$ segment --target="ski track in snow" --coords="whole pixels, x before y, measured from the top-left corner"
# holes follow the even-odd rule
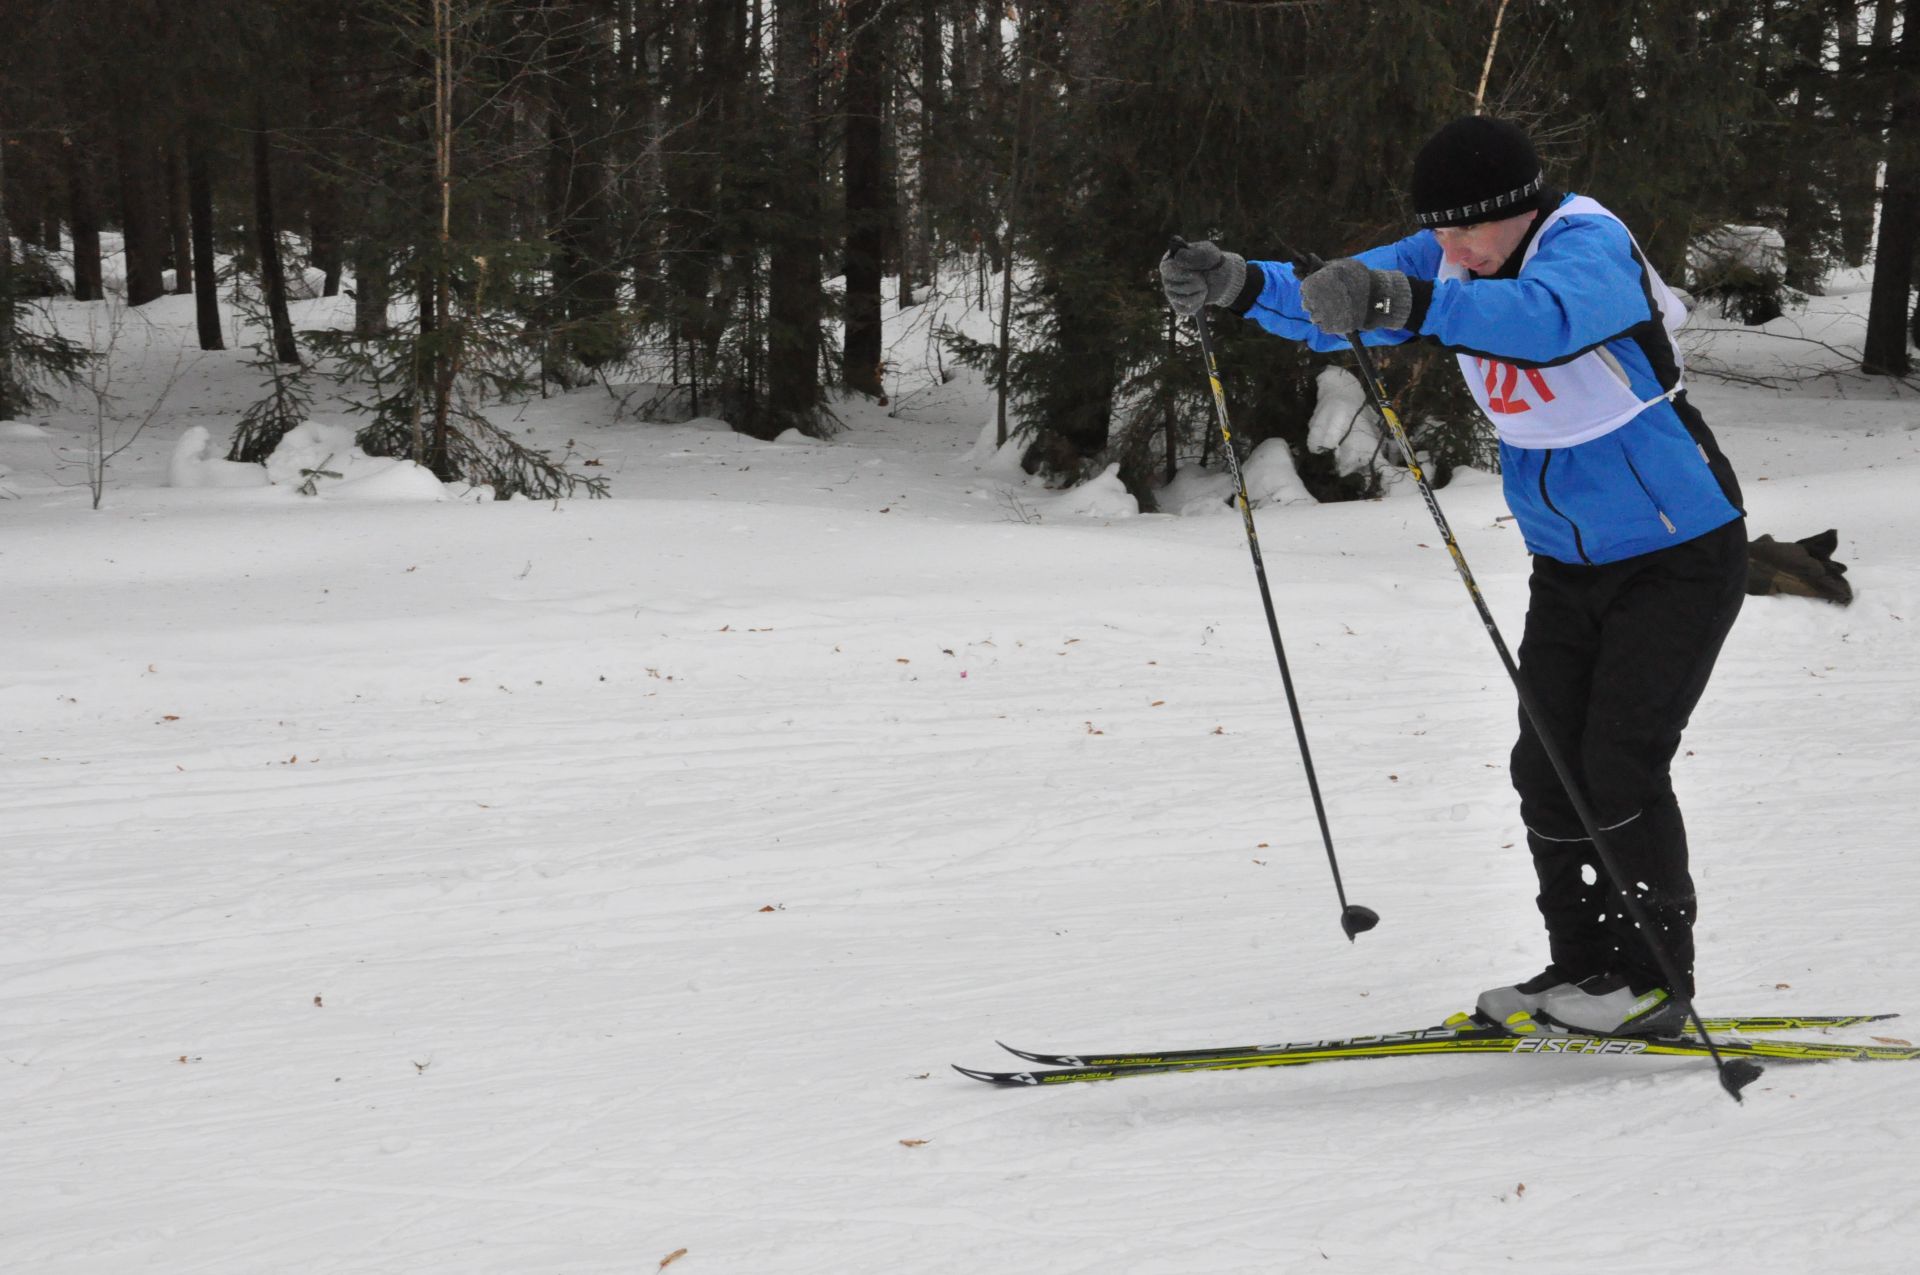
[[[49,458],[84,422],[76,410],[40,418],[50,442],[5,441],[0,766],[8,833],[0,911],[0,1269],[31,1272],[649,1272],[680,1248],[679,1273],[1477,1271],[1532,1262],[1565,1271],[1905,1269],[1920,1235],[1911,1171],[1920,1067],[1773,1066],[1736,1107],[1696,1061],[1414,1058],[1004,1093],[957,1078],[945,1064],[1009,1065],[994,1039],[1040,1049],[1119,1049],[1308,1038],[1426,1026],[1543,960],[1522,836],[1505,772],[1513,696],[1419,500],[1263,510],[1259,534],[1350,898],[1382,912],[1379,930],[1345,942],[1237,517],[1087,517],[1054,511],[1050,494],[965,458],[987,406],[969,380],[914,399],[920,420],[844,404],[849,430],[828,443],[761,444],[714,425],[618,421],[603,389],[528,404],[516,426],[601,463],[617,499],[555,504],[356,504],[159,487],[173,439],[194,422],[228,427],[252,388],[236,354],[199,356],[175,405],[119,464],[98,514]],[[1835,525],[1859,597],[1848,610],[1790,597],[1750,599],[1676,766],[1702,890],[1701,1001],[1705,1013],[1920,1011],[1910,787],[1920,614],[1915,401],[1839,380],[1781,394],[1705,382],[1697,394],[1745,480],[1753,531],[1791,540]],[[1440,496],[1510,644],[1518,641],[1527,564],[1492,481],[1459,481]],[[192,332],[191,308],[163,298],[126,377],[157,379]],[[1766,333],[1719,336],[1713,357],[1763,366]],[[1822,334],[1863,295],[1816,302]]]

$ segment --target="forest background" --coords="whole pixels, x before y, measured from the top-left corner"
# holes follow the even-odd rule
[[[833,432],[836,394],[886,398],[881,285],[906,309],[940,286],[973,288],[997,316],[993,340],[944,334],[950,355],[982,369],[996,388],[999,438],[1018,437],[1026,470],[1065,485],[1112,465],[1147,509],[1156,484],[1215,445],[1193,354],[1159,296],[1152,267],[1171,233],[1211,237],[1258,259],[1288,242],[1329,257],[1405,233],[1404,179],[1414,148],[1441,121],[1479,108],[1533,130],[1554,184],[1602,199],[1631,225],[1664,277],[1752,322],[1765,321],[1842,266],[1874,265],[1863,371],[1906,377],[1920,326],[1912,295],[1920,227],[1920,53],[1912,0],[1458,0],[1163,0],[313,0],[9,0],[0,89],[0,421],[82,374],[89,352],[34,320],[41,298],[102,299],[101,232],[120,231],[128,307],[174,292],[195,295],[202,349],[223,348],[223,308],[263,319],[262,394],[233,436],[229,459],[262,460],[303,415],[323,375],[363,413],[360,446],[510,495],[598,494],[603,485],[493,425],[487,404],[618,375],[661,387],[649,419],[713,415],[756,437]],[[1301,447],[1314,404],[1315,356],[1271,343],[1245,358],[1225,331],[1221,354],[1244,443],[1287,439],[1318,497],[1372,494]],[[1390,385],[1442,478],[1459,462],[1491,467],[1490,440],[1436,357],[1411,350],[1389,361]],[[296,333],[286,303],[310,270],[355,299],[351,331]]]

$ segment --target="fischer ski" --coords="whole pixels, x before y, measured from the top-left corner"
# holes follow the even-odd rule
[[[1708,1057],[1709,1042],[1693,1036],[1632,1037],[1546,1032],[1526,1023],[1520,1031],[1493,1025],[1463,1013],[1438,1026],[1409,1031],[1292,1043],[1253,1050],[1120,1055],[1036,1055],[1014,1051],[1024,1058],[1072,1059],[1064,1064],[1009,1073],[954,1067],[971,1079],[1006,1087],[1040,1086],[1103,1081],[1144,1074],[1254,1069],[1363,1058],[1447,1054],[1591,1056]],[[1920,1047],[1900,1044],[1838,1044],[1823,1042],[1734,1037],[1712,1042],[1722,1056],[1790,1062],[1920,1060]],[[1832,1021],[1793,1019],[1797,1025],[1833,1026],[1892,1017],[1892,1015],[1832,1016]],[[1715,1019],[1708,1023],[1762,1021]]]
[[[1024,1060],[1044,1066],[1106,1066],[1244,1057],[1285,1051],[1300,1043],[1191,1048],[1162,1050],[1109,1051],[1102,1053],[1052,1054],[1032,1052],[999,1042],[1002,1048]],[[1709,1033],[1756,1033],[1845,1027],[1897,1018],[1899,1014],[1887,1014],[1705,1017],[1702,1022]],[[1476,1015],[1464,1015],[1482,1027],[1488,1025]]]

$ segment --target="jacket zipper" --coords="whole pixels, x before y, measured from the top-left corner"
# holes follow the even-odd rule
[[[1538,483],[1540,494],[1543,502],[1549,510],[1567,522],[1572,532],[1576,550],[1582,561],[1591,565],[1591,559],[1587,556],[1578,524],[1555,505],[1547,489],[1547,472],[1556,451],[1549,448],[1545,453],[1540,471]]]
[[[1642,478],[1630,457],[1623,448],[1622,457],[1643,493],[1652,505],[1669,535],[1678,533],[1675,525],[1661,507]]]

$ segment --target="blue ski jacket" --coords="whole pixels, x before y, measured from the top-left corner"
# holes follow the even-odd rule
[[[1500,450],[1505,495],[1530,552],[1573,564],[1609,563],[1682,543],[1740,518],[1738,485],[1699,413],[1685,400],[1676,351],[1662,321],[1653,275],[1625,227],[1610,215],[1562,215],[1541,229],[1516,277],[1442,279],[1443,253],[1430,230],[1355,255],[1372,268],[1402,270],[1414,282],[1415,304],[1407,329],[1362,332],[1366,344],[1386,346],[1420,338],[1508,370],[1553,368],[1598,350],[1645,410],[1599,436],[1567,446],[1522,446],[1501,437]],[[1347,337],[1315,328],[1301,307],[1298,278],[1289,263],[1256,260],[1258,292],[1244,313],[1269,331],[1328,353],[1348,348]]]

